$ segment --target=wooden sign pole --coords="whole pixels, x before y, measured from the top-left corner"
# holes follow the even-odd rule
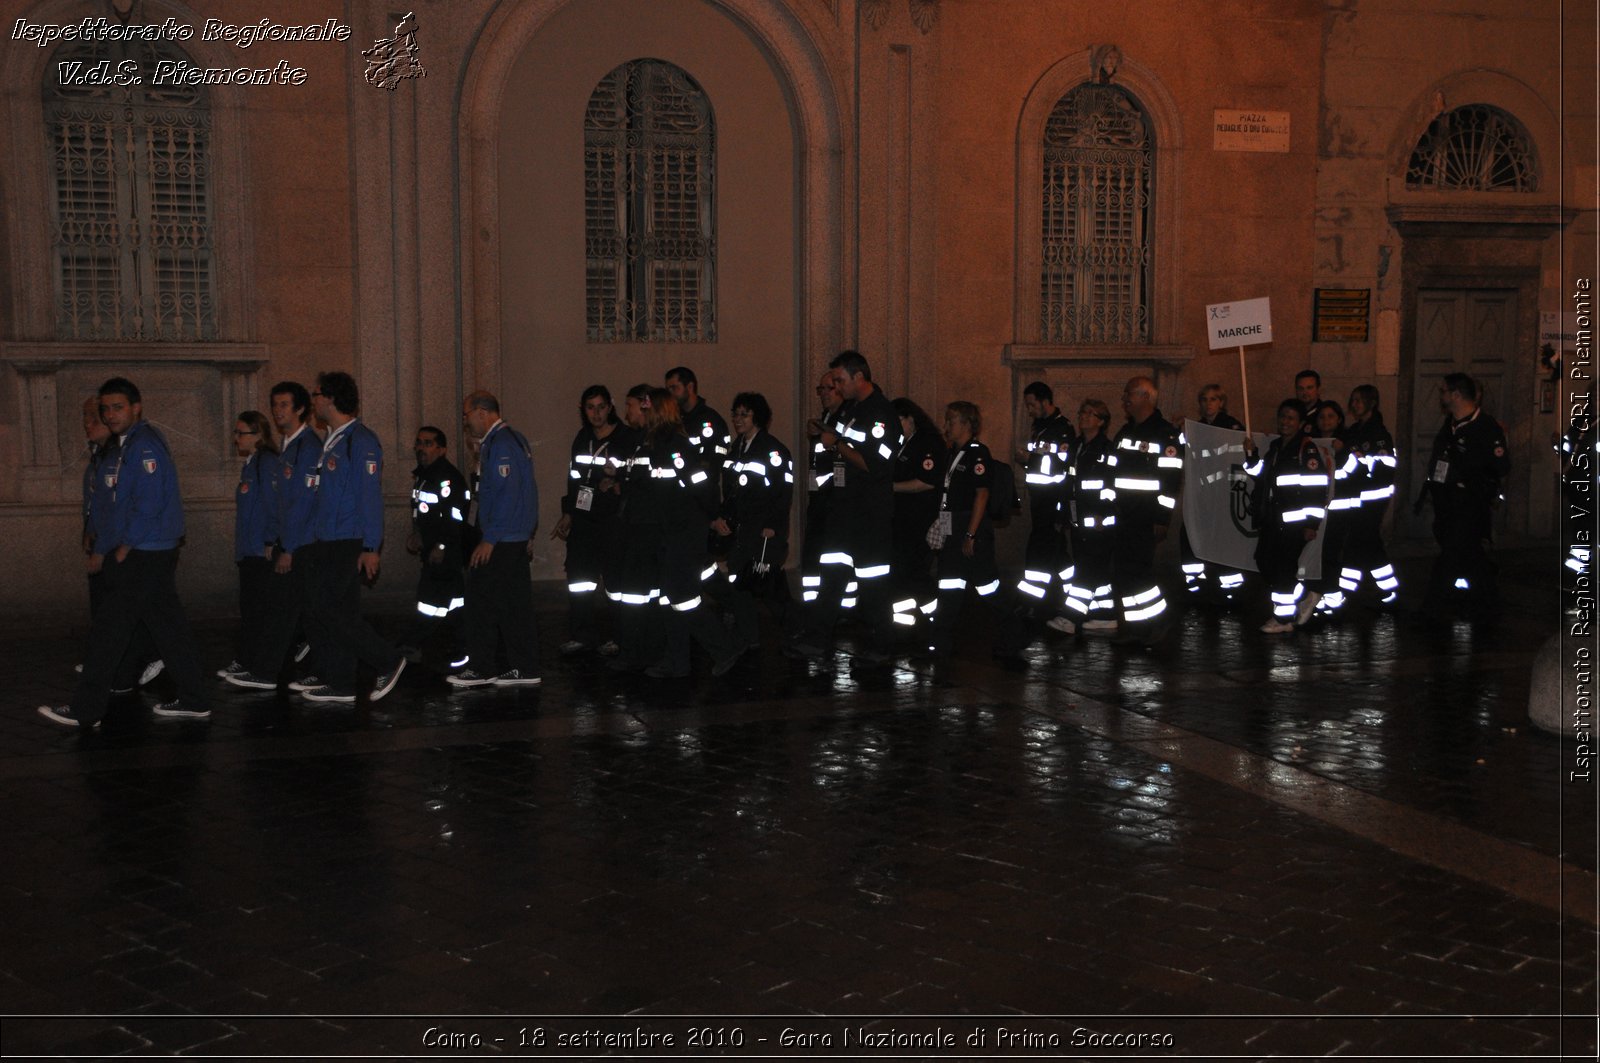
[[[1239,350],[1244,420],[1246,433],[1250,433],[1250,406],[1245,361],[1245,348],[1241,343]]]

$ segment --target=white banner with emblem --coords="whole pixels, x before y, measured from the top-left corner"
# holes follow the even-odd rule
[[[1250,479],[1244,474],[1244,432],[1213,427],[1191,419],[1183,425],[1186,443],[1183,521],[1194,555],[1206,561],[1237,571],[1258,571],[1254,558],[1257,534],[1248,512]],[[1321,577],[1321,553],[1323,537],[1320,533],[1301,554],[1301,579],[1315,580]],[[1265,454],[1274,437],[1263,433],[1252,433],[1259,453]],[[1330,441],[1318,439],[1317,444],[1327,455]]]

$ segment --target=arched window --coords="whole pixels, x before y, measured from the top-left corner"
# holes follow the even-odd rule
[[[1151,342],[1152,247],[1154,136],[1143,108],[1131,94],[1118,86],[1090,83],[1071,89],[1055,104],[1044,129],[1042,159],[1041,335],[1046,344],[1130,344]]]
[[[210,111],[203,87],[152,84],[158,62],[187,62],[187,55],[168,42],[111,43],[63,46],[48,65],[43,94],[54,181],[51,237],[55,279],[55,330],[57,338],[102,341],[205,341],[217,337],[213,300],[212,207],[209,172]],[[117,75],[138,74],[139,83],[115,84]]]
[[[1471,104],[1443,112],[1434,119],[1413,150],[1406,172],[1406,188],[1416,190],[1537,192],[1538,174],[1531,139],[1522,124],[1512,115],[1492,105]]]
[[[619,66],[602,79],[591,95],[585,117],[586,332],[590,342],[707,342],[715,340],[714,289],[715,265],[715,123],[707,96],[684,70],[657,59],[638,59]]]

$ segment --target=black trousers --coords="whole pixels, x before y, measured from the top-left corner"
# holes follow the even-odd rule
[[[354,692],[358,659],[379,673],[390,671],[401,657],[397,649],[377,633],[361,613],[359,560],[363,545],[360,539],[315,542],[301,549],[295,556],[295,567],[304,566],[306,598],[304,622],[316,656],[316,673],[325,685],[344,693]]]
[[[234,660],[248,668],[253,654],[261,644],[269,619],[271,582],[274,577],[272,561],[263,556],[251,556],[236,561],[239,574],[238,601],[240,625],[237,635]]]
[[[497,663],[502,648],[507,668],[518,670],[525,676],[540,675],[536,627],[532,604],[532,586],[525,540],[494,544],[488,562],[476,568],[468,568],[466,576],[466,643],[470,661],[468,667],[480,675],[493,676],[503,672]]]
[[[302,560],[303,551],[293,556],[290,571],[281,575],[271,569],[263,587],[265,617],[256,645],[246,648],[240,662],[253,674],[270,679],[278,676],[292,648],[302,632],[304,614],[309,597],[306,587],[305,573],[313,561],[309,559]],[[309,670],[315,672],[316,664],[313,659]]]
[[[1497,600],[1496,567],[1488,554],[1492,529],[1492,510],[1486,505],[1465,504],[1440,508],[1436,503],[1433,531],[1441,551],[1431,571],[1427,594],[1428,602],[1435,608],[1451,600],[1463,600],[1475,609],[1491,608]]]
[[[592,518],[574,515],[567,538],[565,566],[569,596],[569,638],[590,645],[600,643],[601,619],[605,589],[611,585],[606,579],[608,539],[613,537],[608,526],[616,521],[601,522]]]
[[[102,570],[104,595],[92,625],[83,674],[70,702],[74,714],[85,726],[101,719],[106,713],[112,681],[141,624],[146,628],[154,646],[175,681],[181,701],[189,708],[203,710],[210,708],[209,695],[202,676],[194,639],[175,586],[178,549],[155,551],[130,551],[121,564],[108,555]]]
[[[145,665],[159,658],[148,631],[141,623],[136,629],[121,662],[116,667],[111,685],[112,689],[124,690],[136,686]],[[104,569],[88,577],[91,614],[91,623],[96,618],[107,595],[107,582]]]

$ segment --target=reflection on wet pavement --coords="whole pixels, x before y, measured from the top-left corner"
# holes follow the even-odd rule
[[[423,1022],[360,1020],[359,1015],[509,1016],[622,1015],[664,1027],[674,1015],[865,1016],[1056,1016],[1038,1028],[1068,1031],[1084,1015],[1106,1030],[1168,1029],[1180,1054],[1593,1053],[1593,1025],[1557,1017],[1595,1012],[1593,812],[1559,784],[1573,748],[1527,725],[1528,661],[1556,620],[1532,554],[1511,613],[1492,634],[1388,614],[1268,642],[1237,615],[1194,609],[1155,653],[1050,636],[1033,644],[1023,671],[993,665],[981,630],[951,665],[860,666],[845,648],[822,666],[786,662],[774,644],[721,680],[646,681],[608,674],[594,658],[552,663],[537,690],[458,694],[420,669],[379,705],[321,709],[281,695],[226,694],[211,724],[156,724],[138,699],[119,706],[98,736],[65,734],[33,719],[30,707],[66,691],[76,649],[66,637],[9,639],[14,711],[5,715],[0,773],[10,817],[0,964],[9,1014],[7,1050],[88,1055],[127,1053],[421,1052]],[[561,599],[545,597],[544,641],[558,641]],[[222,654],[230,629],[208,626],[210,656]],[[1474,1022],[1411,1022],[1431,1015],[1480,1015]]]

